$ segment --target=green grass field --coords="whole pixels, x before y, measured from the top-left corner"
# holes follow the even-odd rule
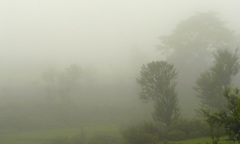
[[[99,134],[112,135],[119,137],[120,136],[119,131],[119,127],[115,125],[90,125],[92,126],[87,126],[83,128],[66,128],[49,130],[39,131],[19,132],[10,132],[6,134],[0,134],[0,144],[49,144],[50,141],[60,138],[70,138],[76,136],[78,136],[81,132],[83,130],[85,131],[87,139],[88,138],[90,138],[94,136]],[[172,141],[168,143],[170,144],[206,144],[207,142],[211,142],[211,140],[208,136],[207,138],[203,137],[205,138],[188,139],[190,140],[180,141]],[[220,144],[231,144],[230,142],[225,140],[226,138],[227,137],[222,137],[221,140]],[[159,142],[158,144],[163,144],[163,142]]]

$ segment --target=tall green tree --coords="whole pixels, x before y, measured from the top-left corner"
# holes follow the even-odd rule
[[[198,79],[197,79],[195,87],[194,87],[196,91],[198,96],[201,100],[203,106],[206,106],[216,110],[218,110],[224,107],[225,101],[223,96],[222,93],[225,88],[230,86],[232,81],[233,76],[234,76],[238,73],[240,66],[238,60],[237,51],[234,52],[236,53],[231,53],[231,52],[225,49],[219,49],[214,55],[214,60],[213,64],[206,72],[202,73]]]
[[[176,89],[176,84],[177,72],[173,65],[169,64],[165,61],[153,61],[153,62],[146,64],[148,65],[143,65],[140,73],[140,77],[136,80],[141,87],[140,99],[149,100],[153,101],[155,110],[153,113],[153,118],[164,123],[168,126],[175,120],[178,119],[178,118],[180,114],[180,110],[178,104]]]

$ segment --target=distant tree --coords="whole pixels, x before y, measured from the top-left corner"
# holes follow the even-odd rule
[[[58,74],[56,69],[52,68],[47,69],[45,72],[42,73],[42,77],[45,82],[48,83],[54,83],[56,79],[57,75]]]
[[[177,74],[176,70],[172,64],[168,64],[167,62],[163,61],[155,61],[153,62],[146,64],[148,65],[143,65],[141,71],[140,76],[137,80],[138,84],[142,87],[141,88],[140,98],[146,100],[152,100],[154,104],[155,111],[153,113],[153,118],[164,123],[168,126],[175,120],[178,119],[180,111],[178,104],[176,89],[176,82]]]
[[[59,75],[58,80],[60,86],[62,90],[66,91],[67,92],[71,91],[70,90],[75,88],[79,86],[79,82],[81,81],[82,75],[82,69],[79,65],[75,64],[70,65],[69,67],[65,68],[63,72]]]
[[[56,69],[50,68],[46,71],[42,73],[42,77],[46,85],[46,95],[51,102],[52,102],[60,98],[63,102],[67,102],[77,89],[79,89],[82,78],[83,71],[81,67],[80,66],[76,64],[73,64],[71,65],[63,70],[64,71],[57,71]]]
[[[226,88],[223,93],[223,94],[226,99],[227,103],[224,109],[220,109],[222,110],[218,112],[211,112],[205,109],[202,110],[203,113],[206,120],[210,126],[212,132],[211,135],[213,142],[218,143],[219,139],[219,136],[214,135],[213,130],[214,126],[219,125],[223,125],[225,128],[226,134],[227,134],[230,141],[237,142],[235,141],[240,142],[240,91],[239,89],[235,89],[231,90],[230,88]]]
[[[158,47],[160,51],[167,52],[172,51],[172,55],[169,55],[169,60],[177,61],[179,60],[183,61],[188,62],[188,59],[201,59],[201,61],[207,57],[205,56],[210,56],[211,52],[220,48],[230,47],[234,44],[235,36],[233,32],[226,27],[224,22],[217,17],[217,13],[213,12],[207,12],[203,13],[198,13],[192,16],[187,19],[180,22],[173,31],[171,35],[165,36],[160,36],[161,43]]]
[[[179,95],[183,101],[192,101],[185,106],[181,107],[189,112],[189,106],[194,107],[198,105],[196,97],[189,97],[195,93],[192,88],[197,78],[202,71],[206,70],[212,60],[211,54],[220,48],[224,48],[229,47],[229,48],[236,47],[235,42],[235,37],[234,32],[230,30],[226,27],[224,22],[219,18],[217,13],[211,12],[206,12],[202,13],[200,12],[180,22],[174,29],[171,34],[159,37],[161,42],[157,47],[162,54],[167,56],[167,60],[175,65],[179,72],[178,79],[178,85]]]
[[[231,84],[233,76],[234,76],[238,73],[240,66],[238,62],[237,50],[234,54],[225,49],[220,49],[214,55],[214,61],[213,66],[210,67],[206,72],[202,73],[198,79],[197,78],[196,84],[194,88],[197,92],[198,96],[201,100],[203,106],[207,106],[216,110],[218,110],[224,107],[224,102],[225,104],[224,98],[222,94],[223,90]]]
[[[58,71],[56,69],[52,68],[48,68],[45,72],[42,73],[42,78],[45,84],[45,88],[46,96],[47,97],[49,102],[53,102],[55,100],[57,93],[57,88],[56,90],[57,85],[56,83],[58,75]]]

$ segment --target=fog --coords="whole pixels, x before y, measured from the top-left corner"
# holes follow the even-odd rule
[[[155,45],[159,43],[158,36],[169,34],[174,29],[176,24],[197,12],[210,11],[216,11],[228,24],[234,30],[239,29],[238,19],[232,16],[238,13],[238,8],[236,2],[230,2],[220,1],[213,2],[205,1],[186,1],[182,2],[172,1],[118,1],[54,1],[1,1],[1,56],[3,65],[25,64],[34,65],[46,65],[57,64],[62,66],[71,63],[91,64],[99,68],[124,67],[139,55],[135,52],[143,53],[144,57],[152,57],[147,60],[162,58],[156,50]]]
[[[107,0],[15,0],[0,0],[0,66],[1,70],[0,75],[1,103],[2,121],[6,118],[22,112],[22,116],[39,113],[39,117],[43,117],[44,121],[42,125],[53,125],[54,118],[46,116],[41,111],[49,111],[47,115],[51,115],[55,113],[58,120],[61,112],[72,120],[61,120],[57,126],[64,125],[63,122],[70,123],[83,123],[104,121],[108,122],[113,121],[123,124],[139,120],[147,120],[151,119],[151,112],[152,106],[141,101],[138,96],[140,89],[136,81],[139,76],[142,65],[152,61],[168,60],[168,58],[175,52],[165,53],[157,48],[161,43],[159,37],[172,34],[173,31],[180,22],[200,12],[216,12],[219,19],[225,22],[226,27],[233,31],[239,38],[240,32],[240,25],[238,15],[240,11],[239,7],[240,1],[214,0],[186,0],[182,1],[172,0],[152,0],[148,1],[144,0],[123,0],[119,1]],[[190,118],[195,117],[195,111],[199,106],[199,100],[194,93],[187,95],[183,94],[185,90],[183,78],[179,78],[181,86],[178,87],[180,105],[182,117]],[[68,73],[68,68],[74,65],[80,66],[80,76],[78,84],[66,84],[66,81],[61,83],[61,77]],[[65,105],[55,110],[54,104],[58,105],[65,102],[63,101],[67,101],[68,105],[79,105],[79,107],[70,108]],[[55,71],[52,76],[54,80],[45,80],[43,74]],[[48,97],[61,95],[71,97],[66,99],[56,98],[52,99]],[[42,123],[30,117],[31,125]],[[67,85],[67,90],[61,93],[62,85]],[[178,69],[180,77],[182,72]],[[53,90],[45,92],[48,88]],[[53,109],[52,114],[48,109]],[[205,69],[199,71],[202,73]],[[24,118],[18,118],[24,121]]]

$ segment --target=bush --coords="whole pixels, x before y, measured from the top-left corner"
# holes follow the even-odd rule
[[[172,124],[169,129],[171,131],[178,130],[185,133],[186,134],[186,138],[194,138],[199,137],[208,136],[209,132],[209,128],[207,124],[206,123],[199,120],[187,120],[181,119],[183,120],[179,120],[173,123]]]
[[[125,141],[129,144],[156,144],[158,141],[158,129],[151,123],[146,123],[145,121],[145,123],[133,126],[128,127],[127,129],[123,131],[123,137]]]
[[[174,140],[172,141],[179,140],[184,140],[190,138],[194,138],[208,136],[209,132],[209,128],[207,124],[205,122],[198,120],[187,120],[183,119],[174,122],[168,127],[160,125],[159,126],[155,125],[152,123],[144,123],[132,126],[127,128],[123,133],[123,137],[125,141],[129,144],[153,144],[159,141],[170,140]]]
[[[90,139],[88,144],[120,144],[122,143],[122,139],[118,137],[110,135],[96,135]]]
[[[192,131],[194,132],[190,132],[189,137],[192,138],[196,138],[201,136],[202,135],[200,131]]]
[[[169,140],[175,140],[173,141],[178,140],[183,140],[187,138],[187,135],[183,132],[179,130],[175,130],[168,133]]]

